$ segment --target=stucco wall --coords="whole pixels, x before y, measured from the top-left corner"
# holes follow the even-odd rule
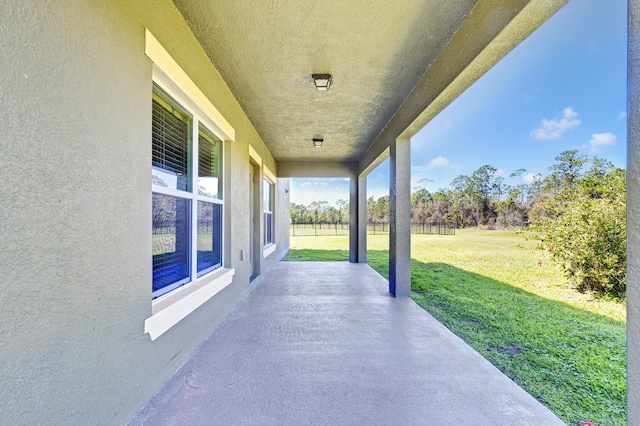
[[[276,185],[275,212],[275,216],[276,220],[275,225],[277,251],[276,253],[277,259],[280,259],[286,254],[290,247],[289,240],[290,208],[290,180],[287,178],[278,178]]]
[[[0,125],[0,360],[0,413],[5,424],[122,424],[153,394],[233,307],[249,287],[248,261],[239,258],[249,243],[247,142],[260,151],[264,162],[275,172],[275,163],[223,81],[207,59],[170,1],[37,1],[7,0],[0,2]],[[151,315],[151,63],[144,53],[144,30],[147,26],[235,129],[238,142],[229,144],[226,158],[228,189],[225,199],[227,221],[227,266],[237,269],[233,283],[153,342],[143,331],[143,321]]]

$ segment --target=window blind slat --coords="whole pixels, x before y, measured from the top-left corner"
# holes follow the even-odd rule
[[[189,122],[183,118],[178,116],[153,99],[152,112],[152,165],[159,168],[167,170],[177,175],[188,176],[188,162]],[[188,188],[177,188],[186,190]]]

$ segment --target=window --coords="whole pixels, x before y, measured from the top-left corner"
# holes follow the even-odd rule
[[[263,179],[263,205],[264,227],[264,247],[274,243],[273,234],[273,198],[274,186],[268,179]]]
[[[218,138],[195,117],[154,84],[152,114],[152,234],[153,274],[152,296],[156,298],[222,266],[223,205],[222,196],[222,140]]]
[[[223,267],[223,163],[223,141],[235,141],[235,130],[231,125],[151,33],[145,29],[145,53],[152,62],[153,89],[152,94],[152,207],[152,252],[153,262],[151,316],[144,320],[144,329],[153,341],[232,283],[236,269]]]

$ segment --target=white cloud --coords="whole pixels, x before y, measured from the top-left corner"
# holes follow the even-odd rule
[[[562,117],[558,117],[551,119],[543,119],[540,126],[531,132],[531,136],[536,139],[543,140],[552,140],[561,138],[562,134],[571,129],[581,124],[581,120],[577,118],[579,113],[575,112],[570,106],[564,109],[563,112]]]
[[[522,177],[523,183],[528,185],[534,183],[538,178],[539,180],[539,175],[531,172],[528,173]]]
[[[620,112],[617,117],[617,120],[625,119],[627,116],[627,112],[625,111],[621,112]]]
[[[450,160],[445,157],[441,156],[438,156],[438,157],[431,159],[427,165],[428,170],[429,169],[440,168],[451,168],[452,166]]]
[[[504,175],[504,170],[499,168],[495,171],[494,177],[500,177]]]
[[[593,134],[589,142],[590,149],[591,153],[596,153],[602,147],[610,146],[615,145],[616,140],[616,136],[608,131],[607,133]]]
[[[290,193],[290,199],[292,203],[308,205],[314,201],[327,201],[332,207],[338,199],[344,199],[348,200],[349,194],[348,184],[345,185],[345,181],[341,178],[292,178]]]

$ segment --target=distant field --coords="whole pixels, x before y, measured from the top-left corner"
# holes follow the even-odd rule
[[[412,298],[420,305],[568,423],[575,424],[580,420],[589,420],[599,425],[623,425],[625,421],[625,304],[617,301],[598,299],[569,288],[558,267],[550,262],[544,252],[536,249],[537,242],[526,239],[525,234],[503,231],[459,230],[455,236],[412,235]],[[339,236],[291,237],[291,250],[284,260],[348,260],[348,237]],[[384,276],[388,275],[388,235],[368,235],[368,263]]]

